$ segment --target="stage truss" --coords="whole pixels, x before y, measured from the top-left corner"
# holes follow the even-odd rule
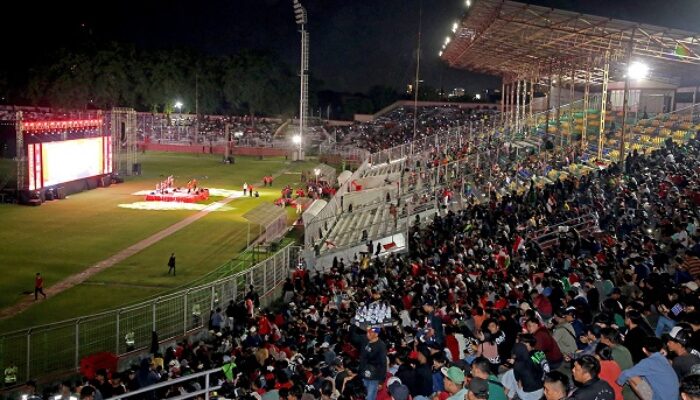
[[[127,176],[140,174],[140,166],[138,166],[137,116],[135,109],[129,108],[113,108],[108,114],[108,122],[105,124],[109,126],[112,138],[113,150],[113,169],[118,175]]]

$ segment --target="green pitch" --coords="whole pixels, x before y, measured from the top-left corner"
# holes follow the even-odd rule
[[[17,316],[0,321],[0,331],[4,332],[93,313],[136,302],[187,285],[239,254],[257,234],[259,227],[250,225],[241,215],[263,202],[270,202],[279,197],[280,190],[285,184],[298,185],[301,169],[310,170],[317,162],[292,163],[280,158],[257,159],[238,156],[234,165],[222,164],[219,156],[162,153],[149,153],[141,156],[143,175],[127,179],[125,183],[75,194],[65,200],[48,202],[39,207],[0,205],[0,262],[3,278],[0,282],[0,307],[10,306],[25,296],[33,296],[33,281],[35,272],[41,272],[48,287],[95,264],[197,212],[184,210],[170,211],[139,210],[120,208],[119,205],[143,201],[143,196],[133,196],[134,192],[152,189],[164,176],[175,175],[176,184],[183,186],[190,178],[196,178],[201,187],[236,190],[241,190],[244,182],[252,183],[260,181],[264,175],[282,174],[274,180],[273,188],[259,188],[260,198],[238,198],[229,203],[226,211],[216,211],[76,286],[46,300],[42,300]],[[168,276],[166,263],[171,251],[177,255],[177,277]]]

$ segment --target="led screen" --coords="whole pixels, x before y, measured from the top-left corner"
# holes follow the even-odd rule
[[[109,156],[105,142],[106,138],[102,137],[91,138],[41,143],[40,148],[35,147],[35,161],[34,169],[30,163],[30,175],[33,169],[37,178],[35,183],[30,181],[30,186],[44,187],[107,173],[108,169],[105,164],[105,158]]]

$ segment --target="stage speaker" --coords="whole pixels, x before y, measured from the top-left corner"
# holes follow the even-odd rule
[[[56,188],[55,187],[56,197],[58,199],[65,199],[66,197],[66,191],[65,187],[61,186],[60,186]]]
[[[19,192],[19,200],[20,204],[37,206],[42,204],[42,201],[40,192],[35,190],[23,190]]]
[[[48,188],[47,190],[46,188],[44,195],[46,200],[49,201],[54,200],[55,198],[55,193],[53,189],[52,188]]]
[[[136,175],[140,176],[141,174],[141,163],[133,163],[132,166],[132,175]]]
[[[101,181],[101,186],[104,187],[108,187],[111,185],[112,179],[110,175],[106,175],[108,176],[103,176],[100,181]]]

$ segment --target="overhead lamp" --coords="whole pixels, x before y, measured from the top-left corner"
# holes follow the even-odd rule
[[[450,37],[446,37],[445,41],[445,45],[449,44],[451,40],[451,39]]]
[[[292,139],[293,143],[296,144],[300,144],[301,142],[301,136],[299,135],[294,135]]]
[[[457,30],[459,26],[460,25],[456,22],[455,22],[452,27],[452,32],[455,33],[456,33]]]
[[[441,51],[443,50],[439,51],[439,56],[441,57],[443,55],[443,51]]]
[[[466,0],[466,6],[468,9],[471,5],[471,0]]]
[[[649,73],[649,66],[643,63],[639,62],[634,62],[629,65],[627,70],[627,74],[630,79],[638,80],[643,79],[647,77]]]

